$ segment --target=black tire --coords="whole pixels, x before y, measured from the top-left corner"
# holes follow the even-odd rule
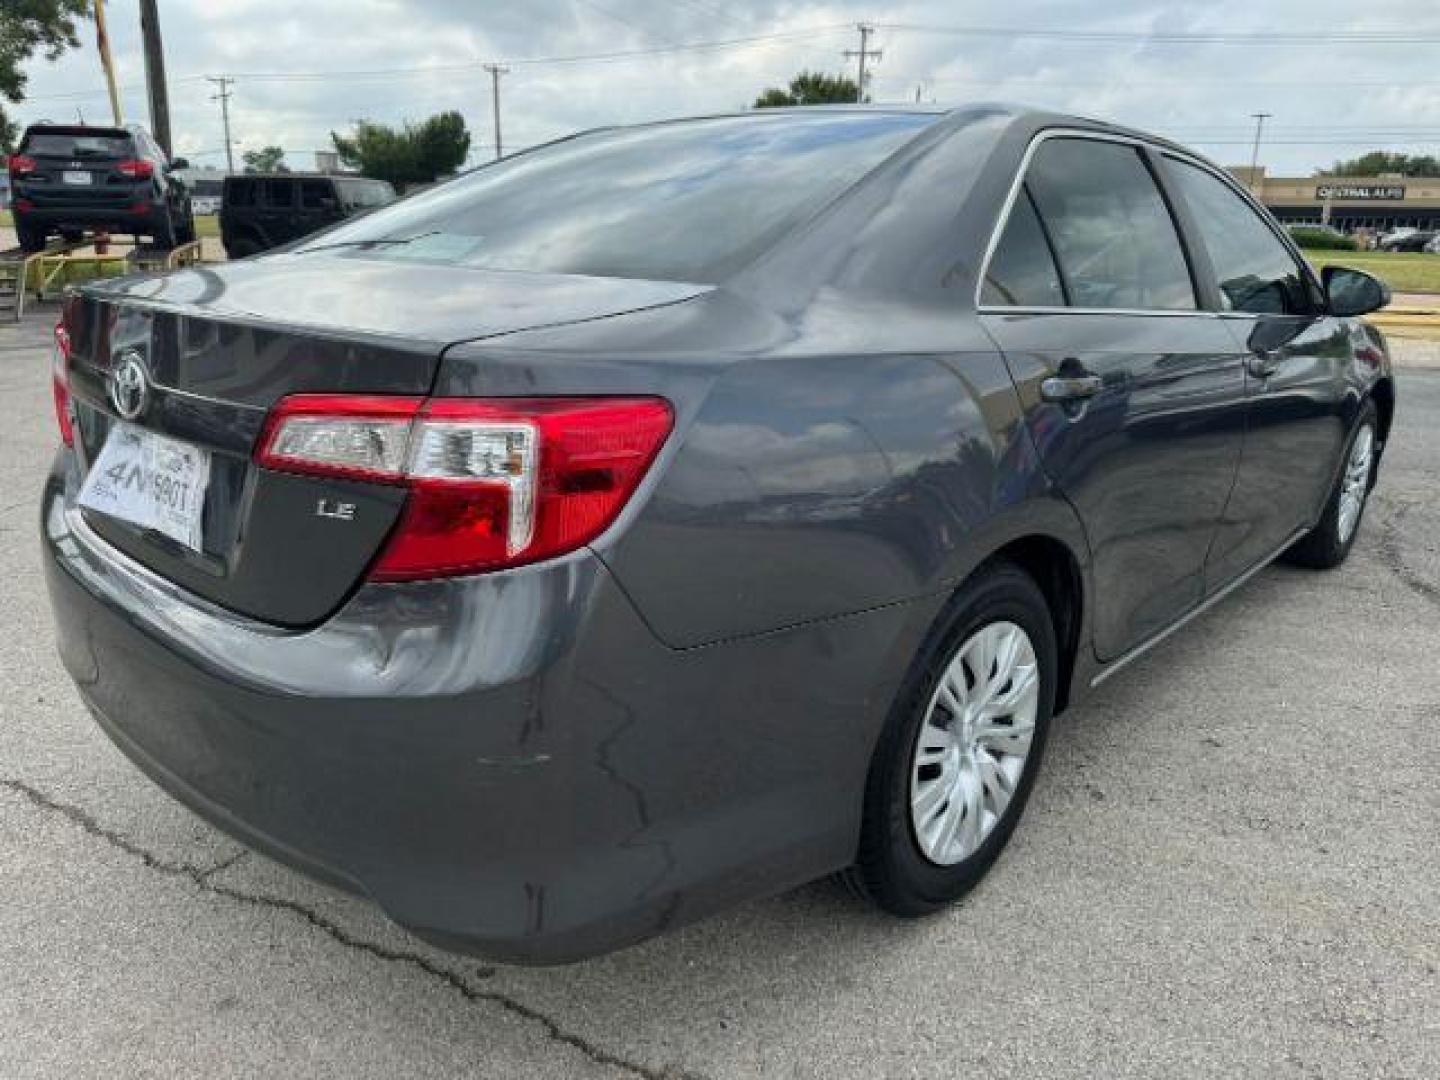
[[[167,207],[165,214],[156,222],[152,235],[153,242],[158,247],[165,250],[173,250],[177,245],[177,232],[175,222]]]
[[[250,237],[240,236],[225,245],[227,256],[232,260],[242,259],[260,253],[263,249],[259,242]]]
[[[47,234],[46,230],[25,224],[17,220],[15,226],[17,242],[23,251],[30,253],[42,251],[46,245]]]
[[[1040,765],[1056,693],[1058,656],[1053,620],[1043,595],[1029,574],[1009,562],[997,562],[980,569],[953,597],[913,663],[875,750],[868,778],[857,863],[842,875],[848,885],[887,912],[902,917],[919,917],[948,905],[968,892],[994,863],[1018,821]],[[1010,621],[1025,631],[1034,650],[1039,683],[1035,725],[1029,752],[1007,805],[987,835],[969,855],[953,865],[940,865],[925,856],[911,822],[910,787],[916,744],[941,677],[963,643],[987,625]]]
[[[177,230],[177,236],[178,244],[182,245],[194,242],[196,238],[196,228],[193,213],[188,208]]]
[[[1361,527],[1369,493],[1375,482],[1379,458],[1378,415],[1373,401],[1367,400],[1346,442],[1342,462],[1319,523],[1281,556],[1286,563],[1313,569],[1331,569],[1343,563],[1348,556]],[[1357,516],[1347,536],[1341,534],[1341,506],[1345,483],[1353,452],[1362,432],[1369,429],[1372,450],[1369,470]]]
[[[70,229],[61,230],[61,239],[68,243],[78,243],[84,239],[84,230]]]

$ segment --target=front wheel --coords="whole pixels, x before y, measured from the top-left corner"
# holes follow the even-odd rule
[[[982,570],[957,593],[915,663],[878,744],[870,771],[858,860],[846,875],[849,883],[891,914],[915,918],[958,899],[979,881],[1007,842],[1023,809],[1040,762],[1056,693],[1057,651],[1053,622],[1043,595],[1031,577],[1013,564],[999,563]]]
[[[1353,430],[1346,448],[1345,464],[1334,485],[1319,523],[1284,554],[1285,561],[1310,568],[1329,569],[1340,565],[1347,558],[1359,529],[1370,490],[1373,485],[1378,450],[1377,433],[1377,413],[1373,401],[1367,401]]]

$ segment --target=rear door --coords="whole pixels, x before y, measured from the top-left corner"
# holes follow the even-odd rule
[[[1352,324],[1327,315],[1324,296],[1313,275],[1269,219],[1252,206],[1228,178],[1194,161],[1167,154],[1163,165],[1189,210],[1218,282],[1222,322],[1245,357],[1248,370],[1246,431],[1243,456],[1233,494],[1223,516],[1209,560],[1208,583],[1215,589],[1274,554],[1300,531],[1314,524],[1331,484],[1343,449],[1352,394],[1348,377],[1353,357]]]
[[[1077,133],[1046,133],[1034,145],[987,266],[979,300],[982,323],[1004,352],[1046,471],[1078,511],[1090,541],[1096,602],[1093,625],[1096,653],[1113,660],[1172,622],[1203,598],[1205,557],[1231,488],[1242,447],[1244,363],[1227,328],[1204,308],[1205,287],[1182,240],[1153,152],[1130,140]]]

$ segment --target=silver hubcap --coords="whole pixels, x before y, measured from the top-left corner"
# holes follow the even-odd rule
[[[955,865],[973,853],[1003,816],[1022,775],[1034,732],[1039,698],[1039,669],[1034,648],[1024,629],[1010,622],[996,622],[979,629],[961,645],[947,666],[930,701],[916,741],[910,779],[911,825],[925,858],[939,865]]]
[[[1343,545],[1349,541],[1358,523],[1368,491],[1374,448],[1374,439],[1372,427],[1367,423],[1357,434],[1351,449],[1341,487],[1338,520],[1338,538]]]

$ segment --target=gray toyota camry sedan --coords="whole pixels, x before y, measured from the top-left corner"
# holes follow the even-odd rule
[[[101,727],[157,784],[243,843],[369,897],[414,934],[447,947],[521,962],[563,962],[610,950],[732,904],[838,871],[888,912],[914,917],[951,903],[987,872],[1017,824],[1054,718],[1092,687],[1277,557],[1320,569],[1340,565],[1355,539],[1391,424],[1395,394],[1384,338],[1357,318],[1388,300],[1374,278],[1339,268],[1318,279],[1277,225],[1227,173],[1178,145],[1104,123],[995,105],[941,112],[852,108],[769,111],[589,132],[519,154],[265,257],[83,287],[68,299],[56,335],[53,389],[62,444],[42,500],[45,563],[63,660]]]

